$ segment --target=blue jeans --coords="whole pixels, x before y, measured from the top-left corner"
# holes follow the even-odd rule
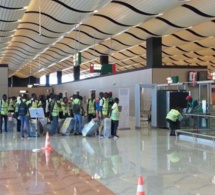
[[[50,132],[52,135],[57,134],[58,124],[58,116],[52,116],[52,125],[51,132]]]
[[[74,133],[76,133],[77,125],[78,122],[79,132],[80,134],[82,131],[82,115],[80,114],[74,114]]]
[[[29,126],[30,117],[28,116],[20,116],[21,126],[21,130],[20,128],[21,134],[21,136],[24,137],[24,124],[26,124],[26,132],[28,137],[30,137],[30,124]]]

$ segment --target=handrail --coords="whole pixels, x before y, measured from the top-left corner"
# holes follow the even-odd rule
[[[207,135],[198,133],[190,132],[182,130],[177,130],[175,132],[177,137],[178,135],[178,133],[189,134],[193,135],[194,137],[194,135],[199,136],[210,138],[212,138],[212,139],[214,143],[215,135],[214,136],[210,135]]]
[[[215,113],[206,113],[202,114],[204,113],[200,114],[195,114],[189,113],[185,113],[181,115],[188,116],[196,116],[205,117],[209,117],[214,118],[215,117]]]

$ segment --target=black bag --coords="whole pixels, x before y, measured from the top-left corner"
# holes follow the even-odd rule
[[[18,115],[21,116],[26,116],[28,109],[26,102],[21,101],[21,102],[18,107]]]
[[[80,114],[81,108],[80,104],[73,104],[73,113],[76,114]]]
[[[52,113],[54,108],[55,102],[51,102],[53,101],[49,102],[48,109],[49,109],[49,113],[48,117],[50,121],[54,120],[52,118]]]

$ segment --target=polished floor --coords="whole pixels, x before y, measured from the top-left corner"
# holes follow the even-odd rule
[[[34,138],[21,140],[20,135],[16,133],[0,133],[0,195],[27,195],[42,194],[49,195],[53,194],[66,195],[97,195],[95,194],[110,195],[114,194],[121,195],[132,195],[136,194],[138,177],[142,176],[144,180],[144,190],[146,195],[215,195],[215,143],[208,144],[204,142],[197,143],[196,139],[190,138],[188,139],[182,135],[178,138],[170,136],[168,130],[164,129],[152,129],[148,125],[139,130],[132,129],[119,131],[120,138],[118,140],[108,139],[99,139],[96,137],[85,138],[81,136],[59,136],[50,137],[51,145],[54,149],[50,152],[45,152],[41,150],[35,153],[36,149],[41,149],[45,143],[45,137]]]

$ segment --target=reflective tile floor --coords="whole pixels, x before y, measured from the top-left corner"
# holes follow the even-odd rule
[[[215,195],[215,142],[208,146],[203,143],[198,143],[193,139],[182,139],[186,137],[181,134],[178,140],[176,137],[170,137],[167,129],[151,129],[146,127],[140,130],[121,130],[119,133],[120,137],[118,140],[108,139],[99,139],[95,137],[84,138],[80,136],[60,136],[50,137],[51,145],[54,149],[50,152],[38,151],[34,150],[44,147],[45,141],[45,137],[27,139],[21,140],[19,134],[15,133],[4,133],[0,134],[0,195],[37,195],[42,194],[49,195],[53,194],[66,195],[97,195],[95,194],[110,195],[114,194],[123,195],[132,195],[136,194],[138,177],[142,176],[144,180],[144,190],[146,195]]]

